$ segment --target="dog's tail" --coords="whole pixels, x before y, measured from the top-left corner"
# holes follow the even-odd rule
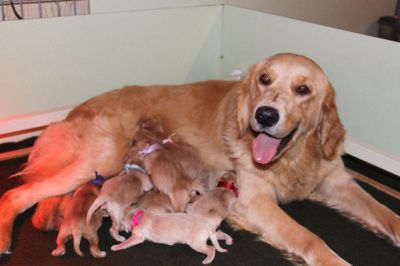
[[[227,250],[222,248],[219,244],[218,239],[217,239],[215,230],[210,230],[208,231],[210,239],[212,243],[218,252],[224,253],[229,251]]]
[[[96,198],[96,199],[92,204],[89,209],[87,213],[86,220],[87,223],[89,224],[93,215],[95,211],[99,208],[105,203],[107,202],[107,198],[104,194],[100,194],[100,196]]]
[[[82,222],[84,222],[85,221],[81,221],[76,227],[72,228],[73,246],[74,249],[77,254],[82,257],[84,255],[80,249],[80,244],[82,236],[82,232],[83,228]]]

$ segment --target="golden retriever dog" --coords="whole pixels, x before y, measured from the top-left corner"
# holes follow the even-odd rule
[[[335,209],[387,237],[396,245],[400,244],[400,217],[378,202],[357,185],[345,168],[341,159],[345,132],[338,116],[333,89],[322,69],[312,60],[300,55],[286,53],[271,56],[252,66],[243,81],[209,81],[177,86],[126,87],[94,97],[75,108],[64,121],[50,125],[36,142],[23,173],[26,183],[5,193],[0,201],[0,254],[9,252],[14,219],[17,215],[44,198],[69,192],[90,178],[95,169],[109,177],[121,171],[135,124],[141,116],[160,117],[168,132],[173,132],[181,136],[183,140],[196,148],[205,164],[221,171],[235,170],[238,178],[239,197],[230,216],[230,221],[238,227],[258,234],[262,240],[277,248],[302,258],[307,265],[348,265],[323,240],[296,222],[279,207],[278,203],[307,199],[319,202]]]
[[[177,143],[168,138],[163,125],[157,119],[142,118],[139,121],[133,137],[133,147],[128,153],[129,160],[135,163],[139,161],[144,167],[150,178],[155,188],[168,196],[176,212],[184,212],[189,201],[198,193],[203,194],[205,189],[202,180],[202,176],[206,171],[200,159],[191,146],[185,143]]]

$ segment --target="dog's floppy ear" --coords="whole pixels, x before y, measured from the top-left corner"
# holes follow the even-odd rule
[[[322,117],[319,125],[321,144],[323,156],[327,159],[330,160],[334,159],[338,151],[339,146],[344,141],[345,131],[337,112],[337,108],[335,102],[335,93],[331,85],[332,84],[328,84],[327,91],[322,107]]]
[[[237,108],[237,118],[239,129],[240,137],[244,136],[246,132],[249,125],[250,114],[251,102],[251,94],[252,78],[256,68],[256,64],[250,67],[250,68],[247,74],[244,78],[239,85],[238,95]]]

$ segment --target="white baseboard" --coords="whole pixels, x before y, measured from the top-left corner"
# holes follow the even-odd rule
[[[349,154],[366,162],[385,170],[398,176],[400,176],[400,157],[386,152],[379,149],[373,146],[362,142],[352,137],[347,136],[345,142],[345,151]]]
[[[9,117],[7,117],[0,119],[0,143],[13,142],[25,139],[32,136],[36,136],[40,134],[42,129],[49,124],[53,122],[59,121],[64,119],[72,108],[70,107],[61,108],[39,112]]]

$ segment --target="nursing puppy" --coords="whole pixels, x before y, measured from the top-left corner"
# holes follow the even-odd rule
[[[139,209],[150,211],[154,213],[170,213],[174,212],[174,208],[168,196],[165,194],[161,192],[153,190],[150,191],[142,195],[136,205]]]
[[[217,187],[209,191],[202,195],[194,202],[188,205],[186,212],[191,215],[198,218],[199,220],[208,224],[215,230],[218,228],[222,221],[226,219],[233,208],[234,204],[237,200],[238,192],[235,185],[236,181],[235,175],[230,172],[225,174],[221,177],[220,181]],[[232,238],[225,233],[219,230],[217,233],[217,239],[223,239],[229,245],[233,243]]]
[[[75,251],[79,256],[83,256],[79,246],[80,246],[81,238],[83,237],[89,241],[90,245],[90,251],[93,257],[100,258],[106,256],[106,252],[100,250],[98,246],[98,241],[97,230],[100,228],[103,217],[103,213],[99,210],[94,213],[90,223],[86,223],[86,215],[89,208],[99,194],[99,190],[97,186],[91,183],[87,183],[77,188],[71,199],[67,201],[67,203],[64,217],[61,224],[59,233],[56,240],[57,248],[53,250],[51,254],[54,256],[62,256],[66,253],[65,242],[72,237],[73,239],[73,246]]]
[[[137,202],[142,193],[151,189],[152,185],[147,174],[142,171],[144,170],[135,169],[131,169],[129,174],[124,171],[118,175],[104,182],[98,197],[89,208],[87,215],[87,223],[91,221],[93,213],[102,206],[107,212],[112,220],[112,225],[110,229],[110,235],[116,240],[121,242],[126,239],[118,233],[124,230],[129,230],[125,228],[123,223],[121,223],[124,217],[124,209]]]
[[[192,203],[188,205],[186,212],[189,214],[196,216],[202,219],[206,222],[210,224],[216,229],[220,224],[228,215],[231,211],[237,199],[238,193],[236,186],[236,179],[234,176],[234,174],[229,172],[221,177],[218,187],[211,190],[202,195]]]
[[[175,211],[170,200],[168,196],[163,193],[153,190],[152,190],[143,194],[135,205],[125,208],[124,213],[124,217],[121,223],[124,229],[127,233],[131,232],[132,217],[135,211],[139,208],[139,209],[149,211],[153,213],[171,213]]]
[[[62,222],[64,218],[65,213],[70,201],[72,198],[72,194],[67,194],[67,195],[55,197],[51,197],[43,200],[39,202],[32,217],[32,225],[39,230],[46,231],[59,230]]]
[[[193,249],[208,256],[203,260],[203,264],[207,264],[212,262],[215,256],[215,249],[220,252],[226,252],[228,251],[220,247],[217,239],[218,235],[209,224],[198,221],[198,218],[184,213],[158,214],[140,210],[135,212],[133,219],[136,219],[137,223],[135,227],[133,228],[131,237],[125,241],[117,245],[112,246],[111,250],[115,251],[127,248],[141,243],[147,240],[157,243],[172,245],[178,243],[187,244]],[[207,245],[207,241],[209,238],[214,246]]]
[[[140,160],[150,177],[153,184],[159,191],[168,195],[176,212],[185,212],[186,206],[190,199],[198,193],[203,194],[204,188],[201,179],[205,174],[205,168],[192,147],[186,144],[181,144],[175,143],[168,139],[164,129],[160,122],[154,119],[141,118],[139,121],[133,137],[133,146],[129,153],[129,159],[135,161]]]

